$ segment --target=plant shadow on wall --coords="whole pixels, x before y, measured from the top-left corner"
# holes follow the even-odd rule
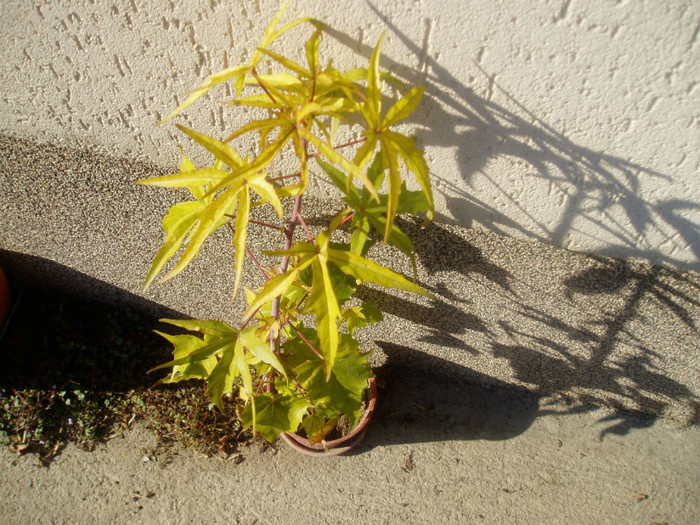
[[[409,82],[425,84],[424,113],[416,115],[415,122],[428,127],[419,135],[424,145],[455,149],[462,172],[463,185],[458,186],[431,173],[437,191],[444,196],[448,209],[460,225],[467,226],[476,223],[498,233],[518,232],[527,238],[566,247],[570,233],[590,232],[613,240],[617,247],[597,250],[597,254],[641,258],[655,264],[666,264],[683,269],[700,270],[700,205],[696,202],[674,198],[645,201],[639,194],[642,181],[653,180],[665,185],[673,183],[672,177],[626,160],[578,145],[533,114],[495,81],[495,75],[487,72],[476,62],[468,60],[464,67],[476,70],[488,80],[489,98],[479,96],[430,56],[427,46],[416,44],[371,3],[367,1],[368,6],[419,61],[423,72],[412,69],[385,56],[381,65]],[[548,181],[551,194],[560,194],[562,203],[557,224],[546,225],[519,203],[519,196],[513,189],[503,188],[482,169],[495,158],[511,159],[517,164],[527,166],[527,178]],[[502,201],[527,221],[516,222],[502,209],[498,209],[468,193],[465,188],[476,176],[487,180]],[[654,248],[664,244],[689,248],[697,259],[688,263]],[[368,55],[369,48],[348,35],[330,30],[329,34],[348,47]],[[513,111],[491,100],[494,93],[502,94]],[[428,22],[424,42],[428,41],[431,26]],[[531,186],[523,184],[523,192]]]
[[[506,267],[493,263],[496,259],[441,225],[432,225],[418,236],[406,228],[416,247],[416,253],[431,273],[452,272],[440,285],[426,287],[439,296],[430,307],[417,307],[390,294],[364,291],[382,310],[427,328],[427,333],[415,341],[416,349],[436,345],[457,348],[477,357],[481,354],[507,360],[516,379],[529,385],[538,395],[576,398],[577,411],[604,404],[619,408],[618,413],[602,422],[607,424],[601,433],[625,434],[631,428],[649,426],[656,416],[680,402],[691,409],[685,420],[697,423],[697,398],[691,387],[664,370],[667,357],[655,351],[656,345],[635,336],[635,327],[645,321],[644,309],[655,303],[697,339],[700,286],[681,272],[642,267],[601,256],[589,258],[588,268],[561,276],[565,296],[535,302],[511,289],[512,277]],[[370,7],[394,35],[424,63],[424,74],[383,57],[382,66],[409,82],[420,81],[426,85],[425,114],[415,120],[428,126],[421,134],[422,144],[456,148],[466,184],[493,157],[510,157],[528,164],[542,178],[566,197],[558,225],[543,226],[502,189],[498,190],[531,221],[521,225],[502,212],[466,193],[463,189],[431,173],[453,214],[468,226],[473,220],[500,234],[516,230],[528,238],[550,244],[565,244],[567,235],[583,222],[615,239],[624,247],[615,253],[684,268],[697,267],[652,249],[664,241],[685,243],[700,257],[699,225],[683,216],[699,207],[695,202],[676,200],[646,202],[638,195],[641,178],[670,181],[672,177],[615,157],[581,147],[551,128],[501,89],[520,115],[475,94],[400,31],[368,1]],[[452,280],[456,274],[491,290],[490,296],[503,307],[501,315],[491,317],[472,314],[471,297],[454,297]],[[328,29],[328,34],[351,49],[367,55],[372,50],[348,35]],[[591,298],[585,314],[570,318],[557,309],[557,301],[568,302],[572,310],[580,309],[581,297]],[[441,262],[429,261],[431,253],[440,253],[448,243],[461,247],[464,257],[442,257]],[[621,305],[595,310],[610,297],[624,297]],[[449,237],[436,244],[430,242],[437,232]],[[486,72],[474,64],[490,81],[493,89],[500,89]],[[618,222],[621,215],[628,219],[629,227]],[[392,347],[391,343],[379,342],[380,347]],[[639,414],[651,414],[651,420]]]

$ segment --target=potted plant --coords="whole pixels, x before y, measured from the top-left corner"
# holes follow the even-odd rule
[[[164,122],[177,115],[209,90],[224,82],[233,82],[235,97],[229,105],[267,109],[267,117],[250,121],[220,140],[179,125],[178,129],[214,156],[212,166],[196,167],[183,153],[179,173],[137,181],[145,185],[188,189],[193,198],[173,205],[163,220],[165,239],[146,277],[145,290],[165,268],[167,262],[181,251],[177,261],[161,280],[166,281],[181,273],[196,257],[203,243],[216,230],[225,226],[233,232],[234,295],[239,292],[242,271],[247,257],[260,269],[262,284],[256,291],[245,290],[248,306],[238,327],[214,320],[163,320],[188,333],[160,334],[174,344],[174,359],[156,368],[170,368],[162,384],[197,378],[208,382],[207,397],[222,410],[222,396],[235,399],[241,421],[271,441],[282,435],[289,442],[302,442],[312,452],[338,445],[341,452],[348,447],[331,438],[341,424],[349,429],[351,445],[362,439],[363,425],[375,403],[376,391],[366,356],[353,336],[356,329],[381,320],[381,312],[370,303],[348,303],[359,285],[365,283],[431,295],[411,280],[372,261],[367,255],[377,236],[413,259],[413,243],[394,223],[398,213],[424,214],[427,222],[433,215],[433,200],[427,165],[414,139],[393,129],[413,113],[423,94],[423,86],[406,90],[398,80],[379,70],[381,36],[366,67],[344,72],[318,59],[324,24],[306,17],[278,27],[287,2],[282,4],[248,63],[209,76]],[[310,176],[323,173],[342,194],[345,208],[315,235],[304,220],[302,204]],[[250,227],[272,227],[282,232],[280,250],[261,252],[280,261],[276,267],[265,268],[247,241]],[[311,35],[305,45],[306,64],[299,64],[270,47],[280,35],[300,25],[311,25]],[[269,205],[279,216],[279,224],[265,224],[249,219],[252,206]],[[291,149],[298,165],[294,173],[273,174],[275,159]],[[257,156],[244,159],[231,144],[243,137],[257,141]],[[383,81],[398,85],[401,93],[387,111]],[[338,130],[360,131],[359,138],[339,145],[336,140]],[[419,189],[410,192],[401,176],[412,173]],[[261,73],[263,60],[275,67],[271,73]],[[285,218],[283,201],[292,200],[291,211]]]

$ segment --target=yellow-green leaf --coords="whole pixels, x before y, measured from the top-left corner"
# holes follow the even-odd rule
[[[410,91],[402,98],[395,103],[388,111],[382,123],[382,129],[386,129],[411,115],[418,105],[424,92],[424,86],[417,86]]]
[[[233,147],[218,140],[180,125],[176,125],[179,129],[201,145],[211,153],[218,159],[228,166],[234,169],[240,168],[244,164],[242,159]]]
[[[363,185],[375,200],[379,201],[379,196],[377,191],[374,186],[363,171],[354,164],[343,157],[338,153],[328,144],[324,142],[315,135],[305,130],[299,129],[300,133],[306,138],[330,161],[340,166],[351,175],[347,184],[351,183],[351,177],[356,177],[361,181]]]
[[[382,99],[381,78],[379,71],[379,63],[381,48],[385,33],[382,33],[375,47],[371,56],[367,77],[367,104],[369,112],[369,117],[368,122],[373,130],[379,130],[381,115],[381,105]]]
[[[300,77],[309,78],[312,76],[311,73],[295,62],[281,55],[264,48],[258,48],[258,52],[263,53],[279,63],[283,66],[297,73]]]
[[[235,67],[223,70],[215,74],[209,76],[201,86],[193,90],[185,101],[181,104],[169,115],[160,121],[158,124],[162,124],[171,119],[177,115],[214,87],[235,77],[244,77],[251,67],[245,65]]]
[[[271,366],[283,376],[287,376],[285,369],[277,356],[272,351],[268,342],[260,340],[256,335],[257,326],[251,326],[240,332],[239,337],[242,343],[248,351],[261,361]]]
[[[203,211],[200,217],[199,225],[195,233],[177,264],[161,281],[166,281],[172,278],[181,272],[198,253],[203,243],[210,234],[221,225],[221,220],[233,205],[241,187],[235,187],[226,191]]]
[[[363,282],[369,282],[386,287],[401,289],[429,297],[434,297],[434,295],[411,282],[401,275],[368,259],[356,255],[349,251],[328,248],[328,260],[336,265],[345,273]]]
[[[382,134],[380,138],[382,150],[382,158],[388,169],[389,175],[389,191],[387,203],[387,221],[384,236],[384,242],[387,242],[390,236],[395,218],[398,208],[402,182],[398,160],[398,155],[391,141]]]
[[[245,187],[238,193],[239,199],[237,213],[235,221],[235,229],[233,241],[235,248],[235,267],[234,290],[232,300],[236,297],[240,284],[245,259],[246,249],[245,251],[248,227],[250,204],[250,196],[248,191]]]
[[[186,187],[188,188],[197,187],[208,184],[216,184],[231,174],[225,171],[211,168],[204,168],[198,170],[186,171],[175,174],[137,180],[136,183],[146,185],[161,187],[179,188]]]
[[[308,260],[297,268],[292,268],[285,273],[277,276],[269,280],[258,294],[254,301],[250,304],[243,316],[247,318],[260,307],[280,295],[289,288],[297,277],[298,273],[309,265],[313,259]]]
[[[396,151],[406,164],[407,168],[415,175],[428,201],[430,208],[427,213],[427,219],[432,220],[434,213],[434,203],[432,190],[428,167],[422,151],[418,150],[415,146],[416,142],[414,138],[408,137],[396,132],[385,130],[382,134],[390,140],[396,147]]]
[[[322,30],[318,28],[306,43],[306,54],[308,62],[311,75],[314,77],[316,76],[318,69],[318,54],[320,38]]]
[[[143,286],[143,290],[146,290],[160,272],[167,262],[180,248],[184,239],[197,222],[201,213],[205,206],[198,201],[186,201],[188,202],[179,203],[170,208],[169,213],[163,218],[163,228],[166,234],[163,246],[160,249],[154,259]]]

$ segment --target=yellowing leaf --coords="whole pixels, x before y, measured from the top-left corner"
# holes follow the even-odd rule
[[[245,163],[233,147],[218,140],[180,125],[176,125],[179,129],[201,145],[225,164],[234,169],[239,168]]]
[[[343,272],[356,278],[363,282],[369,282],[386,287],[401,289],[429,297],[434,297],[434,295],[411,282],[401,275],[368,259],[356,255],[349,251],[328,248],[328,260],[337,265]]]
[[[245,74],[250,70],[250,66],[244,65],[237,67],[226,69],[215,74],[209,76],[201,86],[192,91],[186,100],[181,104],[170,114],[157,124],[162,124],[171,119],[177,115],[214,87],[235,77],[239,77],[244,78]]]
[[[160,272],[169,259],[179,250],[184,239],[197,222],[204,208],[203,204],[197,201],[189,201],[187,202],[179,203],[170,208],[169,213],[163,218],[163,228],[166,234],[163,246],[160,249],[154,259],[143,286],[143,290],[146,290]]]
[[[226,177],[232,175],[226,171],[210,168],[204,168],[202,169],[182,172],[175,174],[137,180],[136,183],[140,184],[161,187],[181,188],[184,187],[190,188],[210,184],[216,184]]]
[[[200,216],[198,228],[186,248],[177,264],[162,280],[167,281],[181,272],[198,253],[203,243],[210,234],[221,225],[221,219],[227,214],[237,198],[240,187],[235,187],[226,191],[202,212]]]
[[[393,105],[387,113],[382,123],[382,129],[385,129],[408,117],[414,112],[420,101],[424,92],[424,86],[417,86],[410,91]]]
[[[240,284],[246,252],[246,245],[250,205],[250,197],[247,188],[243,188],[239,193],[239,199],[237,213],[235,221],[235,229],[233,243],[235,247],[235,269],[234,290],[232,300],[236,297]]]
[[[379,71],[379,64],[381,48],[385,33],[382,33],[371,55],[367,78],[368,85],[367,92],[368,122],[371,129],[378,130],[380,125],[382,100],[381,81],[381,77]]]

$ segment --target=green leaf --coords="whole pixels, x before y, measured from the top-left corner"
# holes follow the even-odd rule
[[[304,416],[311,405],[308,401],[295,396],[274,394],[258,394],[253,396],[251,402],[246,405],[241,418],[246,429],[254,425],[253,412],[253,405],[255,406],[256,416],[254,429],[270,442],[276,440],[281,433],[296,432],[300,425]]]
[[[206,392],[207,398],[223,412],[222,396],[226,393],[230,393],[233,391],[234,381],[238,374],[237,366],[234,361],[235,344],[230,344],[225,347],[218,362],[207,379],[208,387]]]
[[[176,125],[180,130],[201,145],[225,164],[235,170],[242,167],[244,163],[242,159],[234,148],[218,140],[180,125]]]
[[[407,168],[415,175],[430,205],[427,215],[428,220],[432,220],[434,215],[434,204],[431,183],[429,176],[429,171],[422,151],[415,148],[415,139],[392,131],[386,131],[382,132],[396,147],[396,151],[406,164]]]
[[[337,422],[337,418],[331,418],[329,419],[323,415],[313,414],[303,419],[302,426],[311,445],[322,443],[324,439],[335,427]]]
[[[353,307],[346,309],[342,312],[342,317],[346,320],[348,332],[352,335],[355,329],[364,327],[369,323],[376,323],[383,320],[383,314],[378,308],[371,303],[367,302],[360,307]]]
[[[371,129],[376,130],[380,130],[381,106],[382,101],[381,78],[379,71],[379,63],[381,48],[385,33],[382,33],[372,53],[368,70],[367,79],[368,86],[367,89],[367,107],[368,111],[366,115]]]
[[[271,351],[268,341],[262,341],[257,337],[256,332],[257,328],[253,326],[240,331],[239,339],[248,351],[261,361],[271,366],[281,374],[286,377],[286,372],[278,357]]]
[[[163,245],[160,249],[155,257],[147,275],[143,286],[143,290],[147,289],[166,264],[180,248],[184,239],[197,223],[205,205],[198,201],[189,201],[187,202],[179,203],[170,208],[169,213],[163,218],[163,229],[166,235]]]
[[[371,157],[376,148],[378,140],[378,136],[373,130],[368,130],[365,134],[366,140],[357,151],[353,162],[360,168],[364,167]]]
[[[229,336],[217,337],[213,336],[202,339],[193,350],[188,349],[189,353],[180,357],[176,347],[175,353],[178,357],[166,363],[157,366],[149,371],[150,372],[164,368],[172,367],[175,369],[181,365],[188,365],[203,361],[223,351],[226,347],[235,343],[238,335],[234,334]]]
[[[363,282],[369,282],[386,287],[401,289],[429,297],[434,297],[434,295],[420,287],[414,284],[401,275],[368,259],[356,255],[349,251],[330,249],[328,251],[328,260],[337,265],[343,272],[356,278]]]
[[[417,86],[410,91],[402,98],[397,101],[390,109],[387,113],[382,123],[382,129],[386,129],[411,115],[414,112],[420,101],[424,92],[424,86]]]
[[[292,285],[297,276],[298,272],[310,265],[313,259],[309,259],[306,263],[302,264],[297,268],[292,268],[285,273],[278,275],[267,282],[243,315],[246,319],[260,307],[269,301],[280,295]]]
[[[327,409],[335,409],[345,414],[354,426],[362,413],[363,396],[372,373],[367,363],[367,354],[360,353],[358,343],[348,334],[340,333],[336,364],[329,377],[325,374],[323,361],[309,351],[305,342],[297,337],[285,342],[284,350],[289,359],[298,383],[308,392],[308,396],[315,406]],[[312,329],[302,328],[301,332],[312,344],[318,345],[319,341],[316,333]]]
[[[389,171],[389,190],[386,217],[386,226],[384,234],[384,241],[387,242],[390,237],[395,217],[397,213],[402,181],[400,171],[398,160],[398,155],[391,141],[386,137],[383,134],[380,139],[382,148],[382,158]]]
[[[342,172],[333,166],[316,156],[316,160],[318,164],[328,176],[332,183],[343,192],[346,192],[348,187],[347,180],[347,176]],[[359,194],[354,186],[350,185],[349,190],[350,194],[354,194],[359,202]]]
[[[312,266],[313,270],[312,289],[307,302],[309,307],[315,314],[320,347],[325,359],[326,369],[326,377],[329,378],[335,363],[338,345],[338,319],[340,315],[339,305],[332,284],[328,269],[324,261],[317,257]]]
[[[204,209],[200,216],[197,229],[175,267],[162,279],[163,282],[171,279],[184,270],[191,261],[198,253],[203,243],[214,230],[221,226],[222,220],[230,211],[241,190],[241,187],[233,187],[226,191],[217,199],[211,204]]]
[[[157,124],[162,124],[171,119],[177,115],[214,87],[235,77],[244,78],[245,74],[250,70],[250,66],[244,65],[223,70],[215,74],[209,76],[201,86],[193,90],[185,101],[181,104],[170,114]]]
[[[214,369],[217,363],[217,358],[214,354],[199,360],[194,360],[174,367],[169,376],[161,380],[160,383],[174,383],[184,380],[195,379],[206,380]],[[189,356],[199,349],[211,343],[211,336],[205,336],[203,339],[194,335],[173,335],[164,333],[156,330],[155,333],[161,336],[174,345],[173,356],[175,360],[180,360]]]

